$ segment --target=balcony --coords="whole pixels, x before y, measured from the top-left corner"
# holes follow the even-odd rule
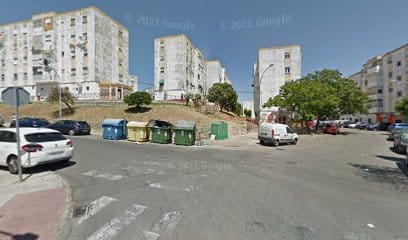
[[[376,66],[374,67],[368,68],[366,72],[366,74],[377,74],[381,72],[381,66]]]

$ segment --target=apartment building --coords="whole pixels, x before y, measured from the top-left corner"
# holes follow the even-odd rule
[[[61,13],[52,12],[35,15],[29,20],[8,24],[0,26],[0,91],[9,86],[22,86],[29,92],[33,101],[45,99],[50,89],[58,85],[69,90],[79,99],[123,99],[124,95],[133,90],[128,84],[128,43],[129,39],[127,29],[100,10],[94,6],[77,10]],[[49,60],[49,68],[44,66],[44,59]]]
[[[213,84],[218,83],[227,83],[231,84],[231,81],[229,80],[227,72],[225,68],[224,68],[219,60],[210,60],[208,61],[207,62],[207,82],[206,87],[207,91]]]
[[[208,81],[207,77],[208,71],[208,63],[199,49],[193,46],[193,45],[186,35],[182,34],[180,35],[176,35],[161,37],[155,39],[155,59],[154,68],[155,90],[155,100],[175,100],[182,99],[188,93],[205,95],[208,90]]]
[[[403,121],[403,116],[395,111],[396,102],[408,95],[408,44],[405,45],[379,56],[374,57],[370,59],[365,63],[360,71],[350,76],[360,88],[371,100],[371,107],[368,114],[365,114],[353,116],[342,116],[342,118],[349,119],[354,121],[375,122],[386,122]]]
[[[242,115],[245,116],[244,111],[245,110],[250,110],[251,112],[251,118],[255,118],[254,107],[254,101],[252,100],[245,100],[243,101],[242,102],[242,113],[243,111]]]
[[[259,118],[260,111],[263,109],[263,105],[267,102],[269,98],[273,98],[279,94],[280,87],[284,85],[287,82],[297,80],[301,78],[301,49],[299,45],[291,45],[287,46],[281,46],[269,48],[261,48],[258,52],[258,58],[254,66],[253,71],[254,77],[253,81],[254,101],[254,109],[256,117]]]

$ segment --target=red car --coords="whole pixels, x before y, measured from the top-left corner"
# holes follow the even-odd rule
[[[323,132],[325,133],[337,135],[339,132],[339,127],[338,125],[334,123],[329,123],[331,124],[325,124],[325,126],[323,128]]]

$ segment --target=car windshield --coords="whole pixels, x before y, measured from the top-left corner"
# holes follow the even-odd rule
[[[54,132],[42,132],[40,133],[36,133],[26,134],[25,137],[26,141],[29,142],[36,143],[47,142],[60,141],[68,139],[60,133]]]

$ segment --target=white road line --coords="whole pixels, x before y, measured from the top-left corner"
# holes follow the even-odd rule
[[[89,218],[97,213],[103,208],[112,202],[117,200],[114,198],[109,197],[105,196],[102,196],[102,197],[94,201],[88,206],[84,215],[78,220],[78,224],[80,224]]]
[[[179,212],[172,211],[174,212],[168,212],[163,215],[162,219],[153,226],[150,230],[151,231],[144,231],[143,233],[146,240],[156,240],[160,238],[161,235],[164,239],[168,239],[171,235],[181,220],[182,214]]]
[[[147,207],[135,204],[133,204],[130,210],[124,211],[126,212],[122,215],[116,218],[112,219],[87,238],[89,240],[107,240],[114,239],[115,237],[122,228],[127,226],[131,224],[140,214],[142,214]]]
[[[119,180],[127,177],[123,175],[115,175],[108,173],[98,173],[98,171],[96,170],[91,170],[91,171],[83,173],[82,174],[82,175],[89,176],[93,177],[100,178],[108,180]]]
[[[178,191],[190,192],[194,189],[194,185],[189,185],[189,187],[183,188],[177,187],[165,186],[167,187],[162,186],[159,182],[155,183],[151,183],[147,182],[150,184],[148,186],[152,188],[161,189],[171,190]]]

